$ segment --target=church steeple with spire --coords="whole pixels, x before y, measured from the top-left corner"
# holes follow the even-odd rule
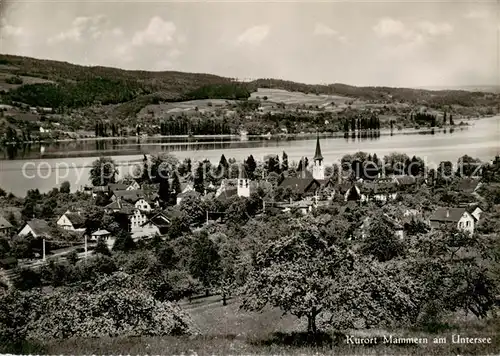
[[[245,169],[244,165],[241,165],[239,169],[239,173],[237,189],[237,195],[240,197],[250,197],[250,188],[249,179]]]
[[[321,151],[320,143],[319,140],[319,136],[317,136],[317,140],[315,154],[313,160],[314,160],[313,173],[313,178],[319,180],[324,180],[325,178],[325,168],[323,162],[323,157]]]

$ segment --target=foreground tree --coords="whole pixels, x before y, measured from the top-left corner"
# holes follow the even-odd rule
[[[209,238],[206,233],[201,233],[194,237],[193,243],[191,249],[191,254],[189,264],[189,268],[192,276],[198,279],[203,285],[206,291],[206,295],[209,295],[210,288],[217,286],[221,270],[221,259],[216,245]]]
[[[371,255],[381,262],[384,262],[405,254],[405,248],[404,244],[395,234],[389,223],[382,218],[376,218],[371,220],[367,238],[363,240],[361,249],[365,255]]]
[[[320,316],[328,324],[340,329],[387,324],[396,320],[413,319],[416,302],[412,300],[414,285],[401,270],[399,265],[389,267],[356,255],[348,249],[329,244],[312,225],[303,226],[291,236],[287,236],[267,244],[265,248],[256,255],[254,266],[243,289],[244,297],[242,307],[249,310],[261,310],[266,306],[279,307],[285,312],[308,320],[308,332],[315,334],[318,330],[317,320]]]
[[[498,286],[493,277],[494,270],[498,267],[499,247],[495,236],[486,236],[473,235],[454,229],[444,231],[437,231],[429,235],[418,236],[412,249],[412,256],[408,260],[408,273],[419,281],[421,297],[421,312],[432,311],[434,321],[439,321],[439,317],[445,312],[453,312],[460,310],[473,313],[477,318],[486,317],[488,313],[495,305],[495,297],[498,292]]]

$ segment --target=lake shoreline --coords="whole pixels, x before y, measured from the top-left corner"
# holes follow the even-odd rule
[[[303,138],[319,136],[325,138],[345,137],[346,133],[342,131],[324,132],[313,133],[315,132],[287,134],[287,133],[253,135],[249,134],[245,135],[230,134],[218,135],[163,135],[141,136],[95,137],[73,138],[50,140],[24,141],[2,143],[2,147],[32,144],[44,144],[48,145],[52,144],[65,143],[90,142],[109,141],[128,141],[137,140],[144,141],[169,138],[174,139],[214,139],[218,138],[223,139],[238,139],[243,140],[253,138]],[[381,135],[400,134],[412,134],[438,132],[446,130],[466,127],[471,126],[469,122],[498,117],[496,116],[491,116],[487,117],[481,117],[462,120],[463,125],[457,124],[452,126],[446,125],[439,127],[412,128],[408,127],[400,129],[396,128],[392,130],[386,128],[379,130],[363,130],[349,131],[346,136],[351,137],[352,135],[376,133]]]

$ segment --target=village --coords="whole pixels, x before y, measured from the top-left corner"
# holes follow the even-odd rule
[[[15,239],[39,241],[31,245],[33,250],[22,256],[6,255],[0,262],[6,270],[18,266],[38,266],[48,258],[65,258],[71,253],[78,252],[78,258],[86,258],[93,253],[98,241],[104,241],[108,249],[113,250],[117,236],[129,235],[136,242],[160,237],[167,240],[172,238],[172,231],[181,228],[183,233],[230,221],[238,223],[240,214],[256,217],[266,214],[286,213],[301,216],[340,207],[349,209],[365,206],[375,206],[377,210],[360,217],[350,228],[349,238],[364,238],[374,217],[382,218],[391,228],[395,236],[402,240],[417,225],[423,233],[450,227],[472,234],[477,232],[486,203],[483,174],[484,165],[469,157],[469,161],[462,160],[457,172],[446,176],[446,161],[436,171],[424,172],[422,160],[393,154],[391,159],[401,159],[401,171],[393,170],[397,162],[389,162],[391,174],[382,174],[378,157],[361,153],[343,158],[343,167],[334,169],[326,165],[321,150],[321,143],[318,136],[310,167],[305,156],[297,165],[294,161],[289,167],[285,152],[281,164],[278,156],[269,155],[266,161],[257,165],[252,156],[241,165],[222,156],[219,166],[210,166],[206,172],[207,161],[201,162],[193,173],[190,160],[183,161],[181,169],[170,167],[177,170],[163,181],[140,178],[126,177],[115,183],[115,173],[100,185],[84,187],[65,203],[57,206],[65,212],[48,219],[34,216],[23,223],[17,218],[17,228],[4,216],[0,216],[0,233],[11,242]],[[445,186],[446,192],[440,201],[425,198]],[[88,215],[96,209],[102,210],[101,221],[94,222]],[[498,156],[489,165],[498,171],[500,164]],[[80,199],[85,200],[90,209],[73,202]],[[152,164],[145,155],[145,168]],[[5,205],[1,211],[8,211],[9,207]]]

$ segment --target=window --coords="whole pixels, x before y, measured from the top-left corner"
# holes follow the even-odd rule
[[[466,224],[467,227],[471,226],[470,225],[470,221],[467,221]]]
[[[459,225],[460,228],[463,228],[464,227],[464,223],[462,222],[460,222]]]

